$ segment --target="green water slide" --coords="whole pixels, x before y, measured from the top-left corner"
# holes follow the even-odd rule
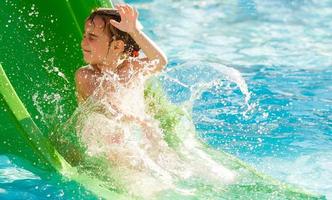
[[[76,69],[83,65],[82,54],[80,48],[80,43],[85,19],[94,7],[111,7],[111,2],[99,0],[67,0],[47,1],[27,0],[25,1],[0,1],[0,9],[0,63],[3,69],[1,76],[0,117],[1,121],[0,126],[0,153],[19,155],[26,159],[30,160],[38,166],[47,169],[48,165],[41,161],[39,155],[35,156],[34,151],[28,141],[34,141],[40,137],[36,135],[31,139],[22,137],[22,133],[30,130],[35,133],[38,126],[43,134],[47,134],[55,126],[66,120],[73,111],[77,105],[74,91],[74,73]],[[4,73],[5,71],[18,96],[24,104],[19,104],[16,97],[8,87]],[[51,166],[58,166],[60,163],[54,162]]]
[[[120,196],[114,192],[103,187],[101,182],[83,174],[78,173],[76,169],[70,166],[51,144],[48,138],[48,133],[58,124],[64,122],[77,106],[74,90],[74,79],[73,75],[76,69],[83,65],[80,43],[85,19],[94,7],[113,7],[111,2],[100,0],[68,0],[46,1],[28,0],[26,1],[0,1],[0,9],[0,57],[0,154],[13,155],[20,158],[15,163],[23,167],[27,167],[22,160],[33,164],[33,168],[28,168],[41,175],[56,173],[79,183],[99,197],[107,199],[127,199],[125,195]]]
[[[13,1],[5,0],[0,2],[0,94],[0,154],[17,156],[33,164],[35,168],[45,171],[54,172],[77,182],[100,197],[107,199],[129,199],[126,195],[117,193],[104,187],[98,180],[77,172],[75,168],[69,165],[66,161],[51,144],[47,135],[58,125],[66,121],[76,108],[77,104],[75,96],[74,79],[73,75],[77,68],[84,65],[80,45],[84,20],[94,7],[111,7],[111,2],[100,0],[67,0],[45,1],[35,0]],[[223,152],[219,152],[202,145],[202,149],[210,154],[216,160],[228,167],[242,172],[242,178],[240,182],[229,187],[222,192],[226,199],[324,199],[324,197],[317,196],[279,182],[258,172],[242,161]],[[161,108],[159,118],[166,129],[175,117],[167,111],[171,107],[163,99],[162,103],[156,102]],[[170,193],[166,197],[171,198]],[[205,193],[209,191],[201,191]]]

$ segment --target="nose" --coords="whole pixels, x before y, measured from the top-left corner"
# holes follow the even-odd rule
[[[84,49],[88,49],[87,46],[89,45],[88,41],[86,37],[83,37],[81,43],[81,48]]]

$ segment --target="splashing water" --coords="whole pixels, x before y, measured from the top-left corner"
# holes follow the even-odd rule
[[[79,164],[83,169],[87,169],[90,165],[86,163],[87,158],[104,159],[106,163],[107,175],[118,184],[113,189],[126,191],[134,195],[150,198],[158,193],[168,190],[176,191],[182,195],[196,195],[197,186],[181,188],[179,182],[184,181],[188,182],[198,179],[208,185],[218,187],[222,184],[228,184],[234,182],[236,178],[236,173],[216,162],[207,154],[199,148],[201,144],[195,133],[195,129],[187,110],[188,106],[179,107],[177,112],[183,114],[173,121],[167,120],[168,115],[173,113],[165,113],[160,116],[160,109],[165,109],[166,105],[158,105],[154,102],[156,97],[145,92],[146,86],[154,87],[158,86],[156,80],[148,85],[150,76],[142,76],[143,73],[133,74],[129,81],[121,84],[119,76],[111,72],[106,72],[98,79],[99,85],[94,92],[84,103],[80,105],[70,119],[51,136],[59,143],[66,144],[64,153],[72,163]],[[222,76],[238,85],[246,96],[245,102],[248,103],[249,93],[245,82],[237,70],[224,66],[215,64],[211,70],[215,70],[219,73],[218,79]],[[193,84],[190,88],[193,95],[184,104],[190,104],[207,88],[217,84],[219,79],[208,82]],[[76,150],[67,146],[73,138],[77,140]],[[71,135],[72,138],[65,138],[66,135]],[[161,76],[168,77],[167,72]],[[172,127],[171,130],[167,130],[167,126]],[[168,107],[174,105],[168,103]],[[174,82],[179,83],[179,79]]]
[[[241,99],[242,103],[238,103],[240,107],[246,107],[246,109],[242,111],[244,116],[255,107],[255,104],[250,104],[250,93],[247,85],[245,81],[240,72],[236,69],[227,65],[213,62],[207,62],[203,64],[200,62],[193,62],[181,64],[167,71],[167,73],[162,74],[162,78],[167,81],[171,82],[171,86],[175,84],[181,87],[182,91],[184,88],[188,90],[189,98],[181,100],[183,105],[191,114],[192,107],[194,102],[201,97],[204,92],[213,88],[218,88],[220,91],[225,90],[224,92],[233,93],[235,89],[239,89],[242,94]],[[233,82],[237,87],[229,87]],[[186,77],[180,75],[182,74],[186,74]]]

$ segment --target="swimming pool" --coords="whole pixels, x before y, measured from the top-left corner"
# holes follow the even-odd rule
[[[265,0],[257,1],[242,0],[234,1],[169,1],[140,1],[128,1],[140,10],[140,18],[146,33],[154,39],[168,55],[169,65],[165,74],[161,78],[171,100],[175,103],[189,102],[192,107],[195,124],[199,134],[213,147],[223,149],[254,165],[259,169],[285,182],[294,183],[332,198],[332,158],[332,46],[331,32],[332,28],[332,2],[328,0],[318,1],[308,1],[300,0],[286,1],[282,0],[270,1]],[[25,170],[16,167],[9,162],[13,157],[3,154],[0,158],[0,195],[2,199],[38,199],[42,198],[59,199],[67,199],[71,197],[89,199],[95,198],[74,183],[61,181],[55,176],[45,180]],[[192,96],[192,91],[197,91],[196,88],[202,88],[197,96]],[[224,65],[236,70],[225,70]],[[237,77],[243,77],[244,83]]]
[[[235,84],[225,81],[209,87],[193,102],[193,114],[197,129],[210,145],[232,153],[251,163],[259,169],[279,179],[302,186],[311,190],[326,194],[328,198],[332,198],[332,161],[332,40],[331,33],[332,1],[304,1],[300,0],[286,1],[239,1],[171,1],[165,5],[166,1],[143,1],[133,4],[141,8],[141,19],[154,19],[148,22],[143,21],[146,31],[156,38],[160,38],[159,42],[166,51],[171,63],[168,68],[173,77],[185,84],[193,83],[198,79],[195,74],[205,81],[217,76],[211,73],[202,78],[204,71],[216,66],[220,63],[226,64],[240,71],[250,91],[249,111],[245,102],[245,97]],[[169,83],[167,87],[174,103],[185,101],[190,95],[186,87],[175,83]]]

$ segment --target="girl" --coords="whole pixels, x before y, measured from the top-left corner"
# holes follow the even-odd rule
[[[81,116],[77,126],[77,132],[80,138],[87,148],[87,153],[91,155],[105,155],[111,162],[113,166],[117,166],[126,186],[141,194],[145,191],[149,193],[163,189],[163,184],[167,189],[172,183],[170,174],[159,166],[157,160],[161,158],[161,152],[165,152],[167,148],[157,121],[145,113],[144,92],[144,81],[151,75],[162,71],[167,63],[167,58],[154,42],[150,39],[139,29],[137,21],[138,14],[137,10],[128,5],[117,5],[115,9],[101,8],[94,10],[85,22],[84,36],[81,45],[85,62],[89,64],[77,70],[75,74],[77,97],[81,110]],[[140,49],[144,52],[144,56],[139,56]],[[141,188],[148,188],[147,191]]]
[[[156,61],[152,68],[151,68],[143,73],[153,73],[160,72],[167,63],[167,59],[164,53],[157,47],[155,43],[151,40],[138,28],[137,21],[138,14],[137,10],[128,5],[117,5],[115,9],[98,9],[92,13],[86,21],[85,26],[84,37],[81,44],[85,62],[89,63],[89,67],[77,70],[75,76],[76,78],[78,101],[81,102],[85,100],[91,95],[98,84],[97,78],[104,72],[109,71],[116,73],[120,78],[120,83],[126,83],[132,74],[132,70],[137,71],[141,69],[145,66],[147,61]],[[131,63],[129,57],[137,57],[140,49],[142,49],[146,57],[136,59]]]
[[[143,92],[142,83],[148,76],[161,71],[167,63],[167,59],[164,53],[158,48],[156,44],[145,35],[138,27],[137,19],[138,15],[137,10],[128,5],[116,5],[116,9],[100,8],[94,11],[88,18],[85,23],[85,27],[84,36],[81,45],[85,61],[88,65],[76,71],[75,76],[78,102],[83,103],[89,96],[108,98],[109,102],[116,113],[121,115],[122,119],[127,120],[135,121],[139,123],[146,129],[148,125],[141,119],[142,115],[142,104],[138,105],[138,98],[133,101],[132,97],[143,96],[136,93],[132,90],[128,91],[125,90],[141,86],[140,92]],[[141,48],[145,56],[137,57]],[[109,75],[105,78],[105,74]],[[137,81],[141,81],[140,85]],[[124,92],[128,93],[125,96]],[[119,138],[114,139],[119,141]],[[129,105],[135,105],[130,107]]]
[[[169,187],[173,187],[174,178],[179,179],[187,179],[194,174],[225,182],[232,182],[234,174],[208,158],[198,150],[192,151],[194,138],[189,138],[191,134],[186,135],[191,146],[182,148],[181,156],[170,148],[164,140],[162,131],[159,127],[159,122],[145,112],[144,91],[144,81],[151,75],[162,71],[167,62],[167,58],[161,50],[139,29],[137,21],[138,14],[137,10],[128,5],[118,5],[113,9],[101,8],[94,11],[86,20],[84,35],[81,45],[85,61],[88,65],[77,70],[75,74],[78,101],[82,109],[82,119],[77,127],[78,134],[87,147],[87,153],[91,155],[105,155],[114,165],[119,167],[119,173],[127,186],[137,194],[147,192],[146,196]],[[138,56],[141,49],[145,56]],[[211,167],[218,170],[210,170]]]

